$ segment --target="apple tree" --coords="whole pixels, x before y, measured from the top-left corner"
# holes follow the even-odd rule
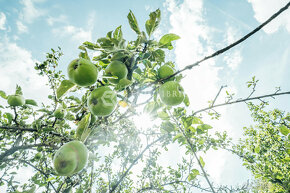
[[[79,47],[80,55],[72,58],[65,73],[59,70],[59,59],[63,54],[60,48],[51,50],[43,62],[35,64],[35,69],[38,74],[47,78],[51,93],[48,97],[49,103],[37,104],[35,100],[26,98],[24,89],[17,85],[15,93],[7,93],[0,91],[1,96],[6,105],[0,107],[0,166],[1,170],[0,186],[4,186],[7,192],[111,192],[192,192],[197,189],[208,192],[239,192],[248,190],[247,184],[237,187],[231,187],[212,183],[206,170],[206,164],[200,154],[212,149],[230,149],[231,141],[226,132],[211,132],[212,126],[202,121],[202,113],[206,113],[214,119],[220,116],[214,109],[219,106],[223,106],[276,96],[290,93],[278,91],[267,95],[252,97],[251,95],[242,99],[235,99],[229,93],[225,103],[216,104],[216,100],[223,88],[217,94],[208,107],[194,111],[190,111],[190,100],[180,84],[183,71],[192,69],[208,59],[223,53],[242,42],[255,33],[289,7],[289,3],[264,23],[236,42],[178,71],[174,61],[167,61],[165,56],[173,47],[173,41],[180,39],[178,35],[170,33],[162,36],[160,40],[155,40],[152,35],[161,22],[161,13],[159,9],[150,13],[149,18],[146,22],[144,32],[140,27],[132,11],[127,16],[131,28],[136,34],[135,41],[125,41],[121,26],[93,42],[85,42]],[[272,168],[266,168],[263,158],[258,152],[266,151],[262,140],[259,145],[251,144],[258,155],[254,156],[240,145],[233,152],[241,155],[252,156],[266,178],[270,173]],[[159,162],[160,155],[169,150],[169,144],[178,144],[179,150],[183,152],[182,161],[174,166],[167,166]],[[134,119],[144,113],[151,116],[150,126],[145,130],[136,126]],[[16,179],[21,168],[30,168],[33,172],[29,180],[23,182]],[[289,181],[281,180],[285,174],[282,169],[275,172],[273,179],[280,179],[285,187]],[[284,143],[281,136],[275,131],[275,138],[280,143]],[[271,160],[277,169],[281,163]],[[247,165],[252,170],[257,165]],[[250,136],[258,137],[256,132]],[[245,141],[245,147],[250,142]],[[276,148],[281,149],[278,143]]]

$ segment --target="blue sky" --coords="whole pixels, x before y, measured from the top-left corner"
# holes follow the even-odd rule
[[[236,0],[232,1],[224,0],[215,1],[205,0],[145,0],[141,1],[125,0],[121,1],[113,0],[104,1],[82,0],[69,1],[47,0],[0,0],[0,89],[12,93],[16,83],[20,83],[26,96],[44,102],[48,93],[44,78],[38,77],[33,71],[34,62],[43,60],[47,51],[60,45],[63,50],[64,54],[59,67],[65,71],[67,65],[70,61],[78,56],[78,46],[86,40],[95,42],[97,38],[105,36],[107,32],[122,24],[126,40],[132,40],[137,37],[129,27],[126,17],[130,9],[134,12],[140,26],[144,29],[144,24],[150,12],[160,7],[162,14],[162,21],[160,29],[153,36],[159,38],[161,34],[172,32],[178,34],[182,38],[176,42],[174,50],[169,53],[168,59],[174,60],[180,68],[192,63],[218,49],[223,47],[244,35],[265,20],[281,7],[286,4],[288,0]],[[246,82],[255,76],[260,80],[256,95],[271,93],[280,85],[283,91],[290,91],[290,60],[289,56],[290,50],[290,11],[289,9],[263,30],[259,32],[245,42],[225,54],[206,62],[190,71],[184,73],[185,77],[182,83],[191,100],[191,109],[196,110],[207,106],[207,101],[212,100],[221,86],[226,84],[228,90],[236,93],[237,98],[246,97],[250,92],[246,87]],[[207,163],[206,168],[211,175],[212,179],[218,183],[234,185],[246,181],[249,177],[249,173],[241,166],[241,162],[234,156],[226,152],[217,152],[213,151],[206,155]],[[246,105],[241,104],[217,109],[222,114],[221,121],[209,121],[219,131],[226,130],[235,141],[242,135],[242,127],[252,124]],[[271,108],[276,107],[290,112],[289,96],[280,96],[275,101],[271,100]],[[176,151],[166,156],[172,157],[174,163]],[[221,95],[217,102],[224,102],[224,95]]]

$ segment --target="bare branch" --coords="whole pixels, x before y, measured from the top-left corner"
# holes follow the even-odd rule
[[[147,87],[157,83],[161,82],[177,75],[183,72],[184,71],[189,70],[196,66],[205,61],[221,54],[227,51],[241,43],[246,40],[250,37],[256,33],[273,20],[278,16],[289,8],[290,4],[290,2],[287,3],[287,4],[274,14],[268,19],[253,30],[235,42],[219,50],[208,56],[207,56],[200,60],[190,65],[185,66],[184,68],[165,78],[157,80],[158,81],[153,82],[142,88],[139,89],[142,90]]]
[[[38,129],[30,128],[19,127],[9,126],[0,126],[0,129],[2,129],[16,131],[23,131],[32,132],[36,132],[40,131]],[[55,136],[61,137],[63,136],[59,133],[53,132],[49,132],[49,134],[51,134]]]
[[[212,107],[214,105],[217,99],[220,94],[222,89],[228,86],[226,84],[225,86],[221,86],[218,92],[211,105]]]
[[[11,148],[0,155],[0,161],[1,163],[3,159],[8,156],[13,154],[15,152],[19,150],[29,149],[35,147],[39,147],[43,146],[54,147],[53,145],[45,144],[34,144],[30,145],[16,146]]]
[[[228,102],[223,103],[214,105],[209,107],[198,110],[193,113],[193,116],[197,114],[198,113],[204,112],[205,111],[210,110],[217,107],[233,104],[244,102],[252,100],[262,100],[260,99],[265,98],[272,97],[280,95],[285,95],[290,94],[290,91],[286,92],[282,92],[278,93],[276,92],[272,94],[265,95],[254,97],[242,99],[238,99],[234,101]]]

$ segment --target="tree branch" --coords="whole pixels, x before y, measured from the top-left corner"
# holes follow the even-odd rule
[[[3,159],[8,156],[13,154],[15,152],[19,150],[29,149],[35,147],[46,146],[53,147],[52,145],[44,144],[34,144],[30,145],[16,146],[11,148],[0,155],[0,161],[1,163]]]
[[[23,131],[32,132],[36,132],[40,131],[38,129],[30,128],[15,127],[11,126],[0,126],[0,129],[3,129],[15,131]],[[63,136],[59,133],[53,132],[48,132],[51,134],[55,136],[61,137]]]
[[[184,68],[180,70],[169,76],[162,79],[156,80],[155,82],[148,84],[145,88],[154,84],[161,82],[177,75],[183,72],[184,71],[189,70],[203,62],[209,59],[219,55],[225,52],[241,43],[246,40],[250,37],[256,33],[273,20],[278,16],[289,8],[290,4],[290,2],[287,3],[287,4],[274,14],[268,19],[253,30],[235,42],[215,52],[208,56],[207,56],[200,60],[190,65],[185,66]],[[141,90],[145,89],[144,88],[144,87],[140,89]]]
[[[188,182],[184,180],[177,180],[175,181],[174,181],[166,183],[160,185],[158,186],[163,186],[161,187],[166,186],[176,184],[184,183],[196,188],[197,188],[203,191],[210,192],[211,192],[210,190],[200,187],[200,185],[196,185]],[[152,186],[148,186],[150,187],[145,187],[139,190],[138,189],[138,193],[140,192],[147,191],[154,189],[156,189],[156,187]]]
[[[49,175],[40,169],[28,162],[29,161],[23,160],[19,160],[19,161],[24,163],[30,166],[42,174],[47,178],[49,178]],[[57,192],[56,188],[55,188],[51,182],[49,180],[48,184],[51,185],[55,192]]]
[[[138,161],[149,148],[159,141],[163,139],[163,136],[160,137],[146,146],[143,150],[133,161],[129,167],[125,172],[114,186],[112,186],[112,188],[109,192],[111,193],[115,191],[116,189],[127,175],[131,169]]]
[[[254,97],[242,99],[238,99],[234,101],[224,103],[213,105],[209,107],[198,110],[193,113],[193,116],[197,114],[198,113],[203,112],[207,110],[214,109],[212,108],[228,105],[238,103],[245,102],[247,101],[260,99],[265,98],[277,96],[282,95],[290,94],[290,91],[286,92],[284,92],[276,93],[276,92],[272,94],[265,95]]]

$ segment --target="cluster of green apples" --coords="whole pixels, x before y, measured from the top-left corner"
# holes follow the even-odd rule
[[[58,175],[69,176],[81,171],[86,166],[88,155],[88,151],[82,141],[72,141],[62,146],[56,153],[53,160],[55,169]],[[159,95],[162,102],[169,106],[173,106],[181,104],[185,97],[183,89],[177,81],[174,81],[174,77],[167,78],[175,73],[175,70],[169,65],[165,64],[158,69],[158,77],[163,83],[159,89]],[[110,115],[114,110],[117,104],[117,93],[107,86],[101,86],[92,91],[88,97],[87,104],[89,111],[94,115],[100,117]],[[89,59],[80,58],[72,61],[68,67],[68,75],[70,80],[77,85],[82,87],[94,85],[98,78],[98,70],[95,64],[93,64]],[[127,78],[128,70],[125,64],[120,61],[114,60],[106,67],[105,71],[106,79],[108,76],[108,82],[114,85]],[[84,129],[90,121],[86,122],[80,124],[77,130],[77,136],[80,140]],[[60,119],[64,118],[65,114],[63,109],[60,108],[55,111],[54,116]],[[109,78],[114,77],[116,78]]]
[[[176,81],[174,81],[174,77],[173,77],[166,79],[168,77],[172,76],[175,72],[175,70],[170,66],[165,64],[158,69],[158,77],[161,79],[165,79],[165,83],[160,86],[159,90],[159,94],[161,101],[165,104],[169,106],[173,106],[178,105],[182,103],[185,97],[184,90],[180,84]]]
[[[97,88],[91,92],[88,98],[87,103],[89,109],[91,113],[97,116],[107,116],[111,114],[115,108],[117,104],[117,96],[116,92],[111,89],[111,88],[107,86],[103,86]],[[85,86],[90,86],[94,84],[97,80],[98,76],[98,70],[95,64],[93,64],[89,59],[79,58],[81,59],[76,59],[71,62],[68,67],[68,75],[70,80],[77,85],[84,87]],[[118,84],[122,79],[127,78],[128,71],[126,65],[120,61],[113,61],[105,68],[105,74],[108,78],[108,81],[113,84]],[[116,78],[109,78],[114,77]]]
[[[73,141],[63,145],[55,154],[53,160],[54,168],[58,175],[65,176],[70,176],[82,170],[86,166],[88,155],[88,151],[83,142],[79,141]],[[90,111],[93,115],[101,117],[110,115],[116,107],[117,103],[117,93],[107,86],[101,86],[92,91],[89,96],[87,100],[87,105]],[[73,60],[68,67],[68,75],[70,80],[77,85],[82,87],[94,85],[97,80],[98,76],[98,69],[90,60],[82,58]],[[105,70],[105,74],[109,77],[111,76],[118,77],[115,79],[108,79],[109,82],[113,84],[118,84],[120,80],[127,77],[128,72],[127,68],[125,64],[119,61],[112,61]],[[54,116],[59,119],[64,118],[65,112],[63,108],[59,108],[54,112]],[[79,125],[77,129],[77,138],[81,139],[82,134],[85,127],[85,122]]]

